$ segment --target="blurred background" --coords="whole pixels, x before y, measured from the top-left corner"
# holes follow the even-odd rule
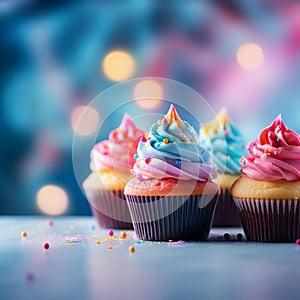
[[[90,108],[87,127],[76,133],[76,124],[81,113],[94,97],[109,87],[128,79],[144,76],[156,76],[174,79],[191,87],[201,94],[216,112],[225,107],[248,141],[256,137],[262,128],[267,127],[280,111],[288,127],[300,132],[300,3],[296,1],[263,0],[259,1],[146,1],[134,0],[112,1],[61,1],[2,0],[0,4],[0,92],[1,141],[0,154],[0,214],[76,214],[83,215],[90,214],[89,206],[76,181],[72,165],[72,145],[73,135],[88,135],[96,131],[102,113]],[[113,130],[121,120],[121,116],[110,125]]]

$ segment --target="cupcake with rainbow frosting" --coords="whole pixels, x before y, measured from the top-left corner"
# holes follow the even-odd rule
[[[174,106],[172,104],[167,114],[160,120],[153,124],[149,132],[142,137],[137,148],[136,160],[132,171],[135,177],[126,184],[124,191],[132,219],[134,228],[139,239],[148,240],[205,240],[209,233],[219,193],[219,187],[212,181],[217,175],[210,152],[202,145],[198,143],[198,135],[194,129],[188,122],[181,120]]]
[[[279,114],[271,125],[266,128],[260,133],[259,138],[251,142],[248,149],[249,155],[241,158],[242,175],[232,186],[231,191],[235,202],[241,214],[243,229],[248,240],[264,242],[293,242],[300,237],[300,134],[287,128]]]
[[[92,149],[90,155],[91,160],[90,165],[91,173],[83,183],[83,188],[90,203],[93,214],[102,228],[113,228],[132,229],[132,224],[130,214],[126,202],[124,194],[124,188],[126,184],[131,178],[131,174],[130,170],[133,163],[133,155],[136,151],[137,142],[144,133],[134,123],[128,114],[125,114],[119,127],[110,132],[108,140],[104,140],[96,144]]]
[[[240,158],[247,153],[245,144],[245,140],[241,133],[228,115],[227,111],[224,107],[217,115],[215,119],[210,122],[205,124],[201,124],[200,133],[200,142],[206,144],[208,149],[212,150],[213,160],[217,167],[218,175],[214,181],[221,187],[221,194],[216,209],[213,222],[213,226],[230,227],[241,226],[241,221],[238,210],[236,208],[230,192],[230,189],[233,183],[241,174]]]

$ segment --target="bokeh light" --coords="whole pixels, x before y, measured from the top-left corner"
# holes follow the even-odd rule
[[[263,66],[264,58],[264,54],[262,49],[259,45],[252,43],[248,43],[250,44],[245,44],[240,47],[237,51],[237,60],[239,64],[243,69],[251,71],[255,71],[259,69]]]
[[[136,67],[135,62],[133,58],[129,53],[122,51],[112,51],[104,58],[102,66],[105,76],[111,80],[116,81],[121,81],[129,79],[134,75]]]
[[[38,191],[36,199],[38,208],[44,213],[50,215],[60,215],[66,212],[68,205],[69,202],[68,197],[65,191],[61,188],[57,186],[53,185],[47,185],[43,187]]]
[[[150,109],[155,108],[160,105],[161,101],[163,97],[163,89],[161,85],[153,80],[142,80],[135,86],[133,94],[134,94],[134,98],[137,100],[137,104],[141,107],[146,109]]]
[[[100,122],[100,118],[99,114],[94,108],[87,106],[79,106],[75,108],[74,108],[71,114],[71,125],[73,130],[76,134],[84,136],[88,136],[92,134],[96,131],[98,127]]]

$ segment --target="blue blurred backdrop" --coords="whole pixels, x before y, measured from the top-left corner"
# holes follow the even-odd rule
[[[90,214],[89,206],[76,181],[72,166],[72,141],[78,115],[92,99],[105,89],[122,80],[144,76],[156,76],[170,78],[188,85],[203,95],[216,112],[225,106],[233,120],[238,125],[248,141],[252,139],[281,112],[284,120],[289,128],[300,132],[299,104],[300,98],[300,3],[296,1],[263,0],[259,1],[142,1],[138,0],[108,1],[39,1],[23,0],[0,1],[0,27],[1,31],[0,48],[0,109],[1,123],[0,214]],[[91,112],[90,116],[97,124],[98,116]],[[127,68],[117,69],[120,60]],[[115,128],[121,116],[110,128]],[[76,133],[86,135],[91,128],[86,128],[87,132]]]

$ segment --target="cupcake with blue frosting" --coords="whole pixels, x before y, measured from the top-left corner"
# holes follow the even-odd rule
[[[205,240],[209,233],[219,193],[219,187],[212,181],[217,175],[210,152],[202,145],[198,143],[198,134],[188,122],[181,120],[174,106],[172,104],[167,114],[160,120],[153,124],[149,132],[142,137],[137,148],[136,161],[131,172],[136,176],[126,184],[124,191],[137,237],[144,240]]]
[[[236,126],[229,117],[226,109],[224,107],[218,114],[215,119],[208,123],[201,125],[200,132],[200,143],[204,143],[208,149],[212,152],[213,160],[217,167],[218,175],[214,181],[221,187],[221,193],[216,210],[213,223],[213,226],[228,227],[241,225],[241,220],[237,209],[236,208],[230,192],[230,189],[234,181],[241,175],[240,158],[247,153],[246,148],[245,140],[244,138]]]

